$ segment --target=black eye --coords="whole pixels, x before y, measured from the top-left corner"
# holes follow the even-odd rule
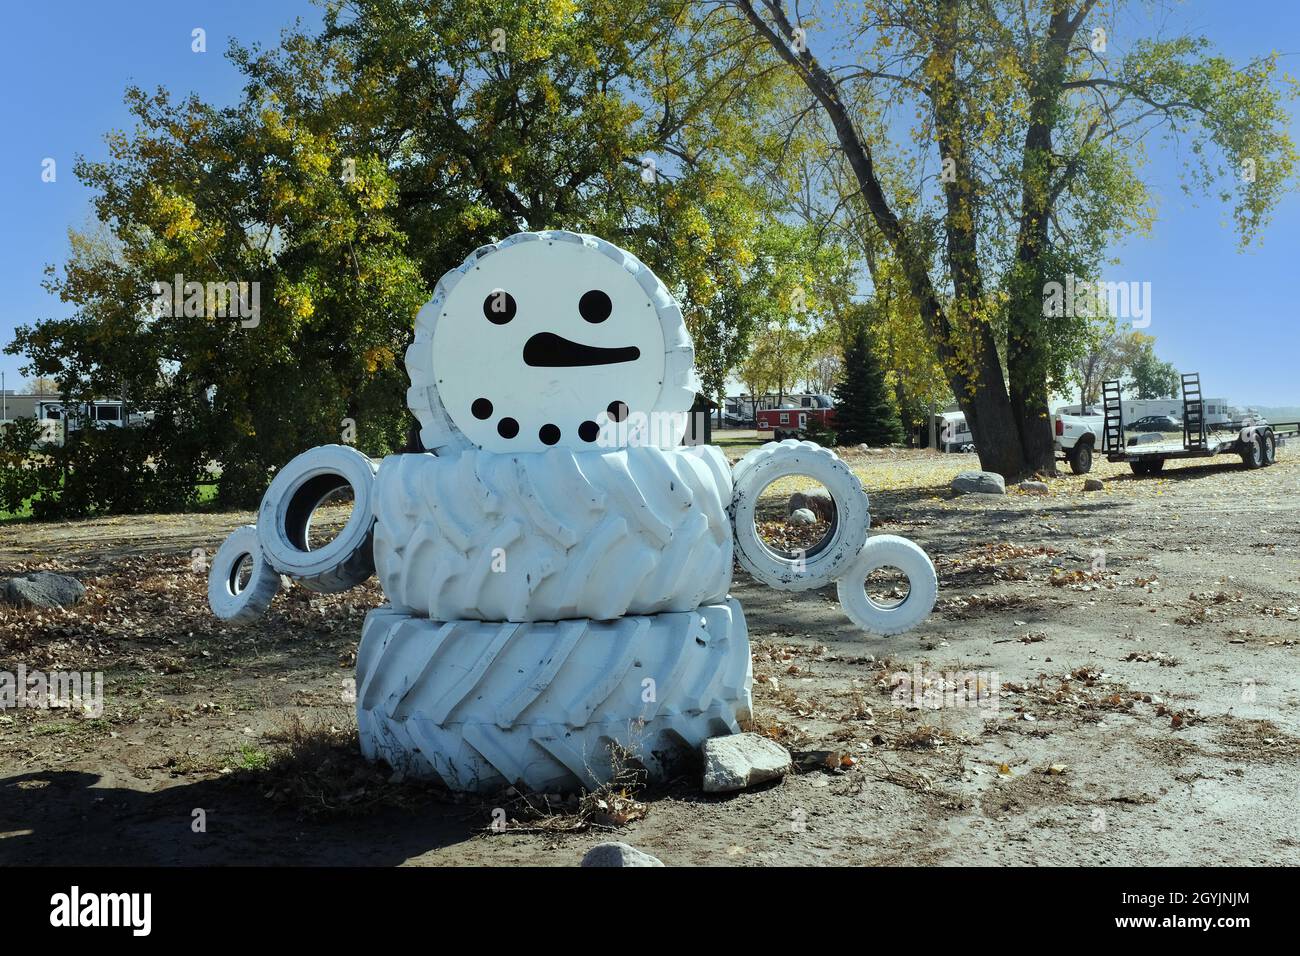
[[[582,295],[579,304],[579,312],[586,321],[593,323],[599,323],[605,321],[612,312],[612,303],[609,296],[604,292],[598,289],[589,291]]]
[[[483,313],[488,320],[495,324],[502,325],[511,321],[516,315],[517,305],[513,296],[501,289],[495,289],[485,299],[483,305]]]

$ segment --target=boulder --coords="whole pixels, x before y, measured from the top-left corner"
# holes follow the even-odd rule
[[[86,589],[75,577],[51,572],[35,572],[30,574],[6,579],[0,587],[0,602],[18,606],[33,606],[45,608],[68,607],[76,604],[85,598]]]
[[[1102,480],[1094,477],[1091,477],[1084,480],[1083,491],[1098,491],[1103,490],[1104,484]]]
[[[702,748],[704,763],[703,790],[712,793],[741,790],[770,780],[782,778],[792,768],[791,754],[782,746],[767,738],[754,733],[738,734],[711,738],[705,741]]]
[[[622,842],[610,841],[595,845],[585,854],[580,864],[583,867],[663,867],[664,863],[657,858]]]
[[[823,488],[818,488],[810,490],[792,493],[787,502],[787,515],[793,514],[796,510],[805,509],[811,511],[817,518],[827,521],[831,521],[835,513],[835,506],[829,492]]]
[[[791,525],[800,526],[806,526],[815,524],[817,520],[816,515],[810,510],[806,508],[799,508],[789,514],[787,518],[787,523]]]
[[[971,470],[959,473],[953,480],[951,486],[954,493],[959,495],[973,493],[1002,495],[1006,493],[1005,482],[1002,476],[992,472]]]
[[[1024,480],[1019,483],[1018,487],[1020,491],[1030,494],[1043,495],[1049,494],[1049,487],[1045,482],[1033,480]]]

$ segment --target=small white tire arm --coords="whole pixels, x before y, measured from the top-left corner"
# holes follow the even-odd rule
[[[281,584],[279,574],[265,560],[259,543],[256,526],[248,525],[237,529],[228,536],[218,550],[209,569],[208,584],[208,601],[213,614],[220,619],[235,624],[247,623],[260,617],[269,607]],[[251,562],[250,577],[241,589],[238,584],[241,567],[245,560]]]
[[[895,535],[879,535],[868,540],[850,569],[837,583],[837,594],[845,614],[861,629],[880,636],[891,636],[910,630],[925,620],[931,612],[937,599],[938,585],[935,568],[923,549],[913,541]],[[897,605],[886,606],[872,600],[865,590],[866,579],[875,570],[884,567],[898,568],[907,577],[909,589],[907,597]]]
[[[729,510],[734,528],[736,555],[740,563],[757,581],[779,590],[800,591],[825,587],[845,573],[865,544],[870,526],[869,499],[856,475],[833,452],[811,442],[790,440],[766,444],[744,456],[733,468],[733,495]],[[825,486],[836,507],[835,519],[826,536],[804,555],[783,553],[769,547],[759,536],[755,523],[756,508],[763,489],[780,478],[797,475],[815,479]]]
[[[372,542],[375,519],[375,476],[379,465],[356,449],[345,445],[317,446],[295,457],[275,476],[260,505],[257,530],[263,553],[274,570],[288,575],[310,590],[325,594],[344,591],[365,581],[375,571]],[[309,550],[308,535],[312,513],[327,496],[346,485],[351,487],[355,499],[351,516],[335,538],[319,549]]]

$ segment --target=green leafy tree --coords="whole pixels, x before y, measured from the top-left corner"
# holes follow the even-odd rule
[[[1136,37],[1108,47],[1132,22],[1125,3],[1100,4],[1093,0],[867,0],[850,11],[828,4],[787,5],[783,0],[719,0],[715,7],[749,24],[809,94],[796,119],[825,125],[852,183],[831,176],[842,207],[895,257],[952,392],[967,415],[984,467],[1008,476],[1056,467],[1046,401],[1053,384],[1068,380],[1068,361],[1087,346],[1088,316],[1045,316],[1042,302],[1047,282],[1097,275],[1106,250],[1131,231],[1149,228],[1154,219],[1152,190],[1142,168],[1150,142],[1162,135],[1184,143],[1177,154],[1189,189],[1224,197],[1243,242],[1254,241],[1281,197],[1293,186],[1297,153],[1288,132],[1295,83],[1280,74],[1276,52],[1240,65],[1215,52],[1207,39],[1194,36]],[[898,116],[915,116],[912,128],[904,133]]]
[[[1181,393],[1181,374],[1171,363],[1160,360],[1155,353],[1152,338],[1142,335],[1143,341],[1138,342],[1127,362],[1127,377],[1123,388],[1139,399],[1178,398]]]
[[[441,275],[477,247],[520,230],[562,228],[596,233],[628,247],[654,268],[682,301],[710,391],[720,392],[727,375],[746,352],[753,326],[753,247],[778,195],[759,180],[778,142],[765,119],[770,86],[790,80],[756,69],[765,47],[747,31],[712,23],[693,4],[663,0],[545,2],[358,0],[327,7],[320,32],[290,32],[274,50],[233,49],[231,58],[247,79],[244,98],[228,108],[133,88],[126,92],[135,128],[110,134],[108,159],[78,162],[75,172],[94,192],[96,217],[109,234],[73,233],[70,257],[48,287],[75,308],[72,317],[22,326],[7,350],[26,356],[29,374],[53,377],[72,402],[111,394],[155,413],[153,425],[98,434],[68,447],[53,487],[64,489],[71,510],[79,475],[90,476],[100,447],[119,445],[125,462],[167,462],[167,470],[131,467],[131,478],[153,489],[140,499],[82,497],[76,509],[146,507],[171,488],[173,508],[193,505],[194,481],[211,461],[220,465],[219,502],[246,505],[256,502],[275,468],[312,444],[351,440],[372,456],[400,448],[408,432],[402,355],[410,340],[413,316]],[[245,282],[259,294],[256,320],[220,314],[207,290],[198,308],[158,314],[154,292],[177,277],[204,285]],[[741,98],[733,76],[748,78]]]
[[[835,429],[840,443],[845,445],[866,444],[872,447],[880,447],[903,442],[903,430],[896,411],[890,400],[884,373],[866,327],[861,325],[853,334],[845,351],[841,377],[835,388]]]

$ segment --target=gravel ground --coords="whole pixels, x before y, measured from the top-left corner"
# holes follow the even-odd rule
[[[801,770],[779,782],[725,798],[703,795],[692,773],[648,790],[612,793],[598,812],[592,800],[465,799],[397,780],[358,759],[348,692],[361,618],[383,599],[376,583],[328,598],[292,588],[256,625],[228,628],[210,617],[194,549],[208,556],[247,515],[154,516],[0,526],[0,576],[44,567],[76,574],[88,587],[86,603],[63,612],[0,608],[0,669],[104,671],[103,715],[22,709],[0,713],[0,863],[162,863],[575,864],[593,842],[621,838],[672,864],[1300,864],[1294,805],[1300,786],[1300,461],[1284,447],[1274,467],[1246,472],[1233,459],[1174,466],[1159,478],[1136,478],[1119,466],[1097,463],[1105,490],[1085,494],[1081,476],[1052,479],[1048,495],[948,498],[946,488],[955,472],[977,466],[974,457],[910,452],[845,453],[871,495],[874,527],[915,539],[933,556],[940,576],[940,603],[928,623],[898,638],[874,639],[854,630],[837,606],[833,588],[797,594],[770,591],[738,571],[733,592],[745,606],[754,647],[756,727],[796,753]],[[945,698],[946,681],[980,689],[980,707]],[[490,828],[497,806],[506,810],[504,833]]]

